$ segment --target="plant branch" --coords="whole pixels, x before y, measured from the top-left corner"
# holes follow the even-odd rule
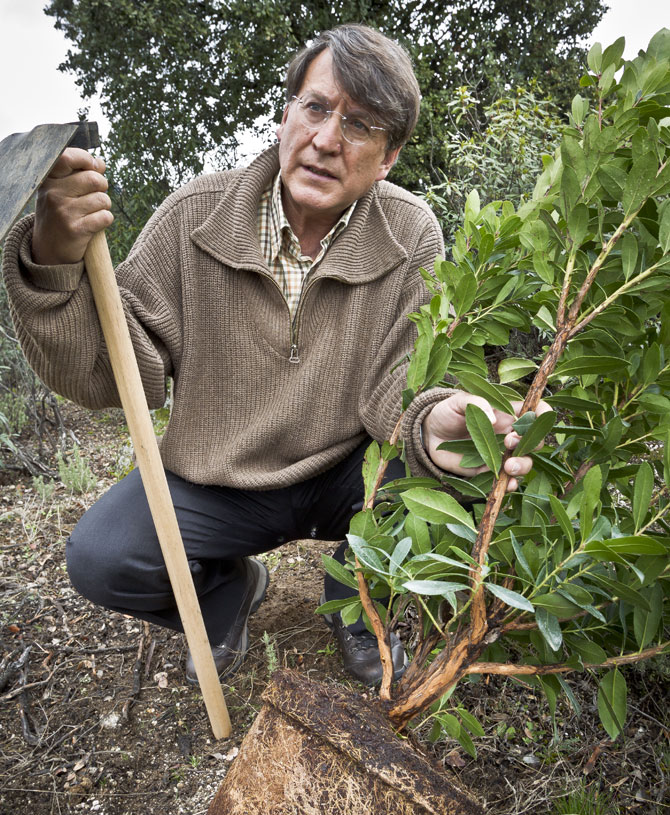
[[[576,325],[575,325],[570,334],[570,339],[578,333],[596,317],[623,294],[632,288],[655,272],[660,262],[655,264],[627,282],[595,308]]]
[[[624,219],[604,246],[588,273],[576,297],[569,310],[568,315],[567,322],[573,326],[577,325],[578,315],[584,300],[603,264],[620,238],[638,214],[640,207]]]
[[[384,701],[391,701],[391,686],[393,679],[393,666],[389,632],[382,621],[370,595],[369,589],[358,558],[355,559],[358,587],[362,605],[369,619],[378,642],[382,671],[382,680],[380,690],[380,698]],[[388,461],[381,459],[379,463],[374,486],[365,505],[365,509],[373,508],[375,499],[382,482],[388,466]],[[390,439],[390,444],[393,445],[398,441],[404,412],[400,416],[395,426]]]
[[[565,314],[572,276],[576,256],[576,252],[572,252],[569,256],[564,275],[561,293],[557,310],[557,317],[556,322],[557,328],[561,328],[565,320]]]
[[[479,662],[469,666],[464,670],[464,674],[495,674],[508,676],[525,675],[537,676],[551,674],[568,673],[581,669],[563,664],[533,665]],[[584,669],[591,669],[631,664],[662,654],[670,647],[670,640],[655,646],[639,652],[606,659],[601,663],[583,663]]]

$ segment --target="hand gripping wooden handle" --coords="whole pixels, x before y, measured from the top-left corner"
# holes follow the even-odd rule
[[[104,232],[98,232],[91,241],[84,257],[86,267],[121,401],[134,447],[139,469],[181,620],[215,738],[227,738],[231,733],[231,723],[215,666],[171,498],[136,360]]]

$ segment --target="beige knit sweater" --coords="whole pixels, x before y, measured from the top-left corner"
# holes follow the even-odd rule
[[[166,468],[193,482],[262,490],[281,487],[309,478],[343,460],[368,434],[379,441],[388,438],[399,414],[406,366],[394,367],[412,347],[416,331],[406,316],[428,300],[418,267],[432,267],[435,256],[443,250],[440,230],[434,217],[420,200],[388,182],[378,182],[359,202],[346,230],[337,237],[319,266],[306,281],[293,322],[280,289],[268,271],[258,245],[256,219],[259,196],[278,168],[277,149],[272,147],[247,168],[200,177],[168,198],[148,223],[126,261],[117,268],[117,277],[149,404],[156,408],[165,402],[167,377],[174,378],[174,408],[160,449]],[[30,261],[31,217],[17,223],[5,242],[3,267],[16,330],[27,359],[46,384],[69,399],[94,409],[118,404],[118,398],[83,264],[41,268]],[[422,416],[446,392],[431,392],[416,400],[406,417],[404,434],[413,471],[435,471],[419,444],[418,427]]]

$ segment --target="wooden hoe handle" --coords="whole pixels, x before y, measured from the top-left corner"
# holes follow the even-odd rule
[[[181,620],[215,738],[228,738],[231,733],[230,719],[215,666],[171,498],[121,300],[104,231],[93,236],[85,255],[85,263],[117,386],[134,447],[139,469]]]

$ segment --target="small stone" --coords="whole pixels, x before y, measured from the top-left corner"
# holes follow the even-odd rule
[[[109,729],[113,729],[119,726],[120,719],[120,715],[113,711],[102,718],[100,723],[102,727]]]

